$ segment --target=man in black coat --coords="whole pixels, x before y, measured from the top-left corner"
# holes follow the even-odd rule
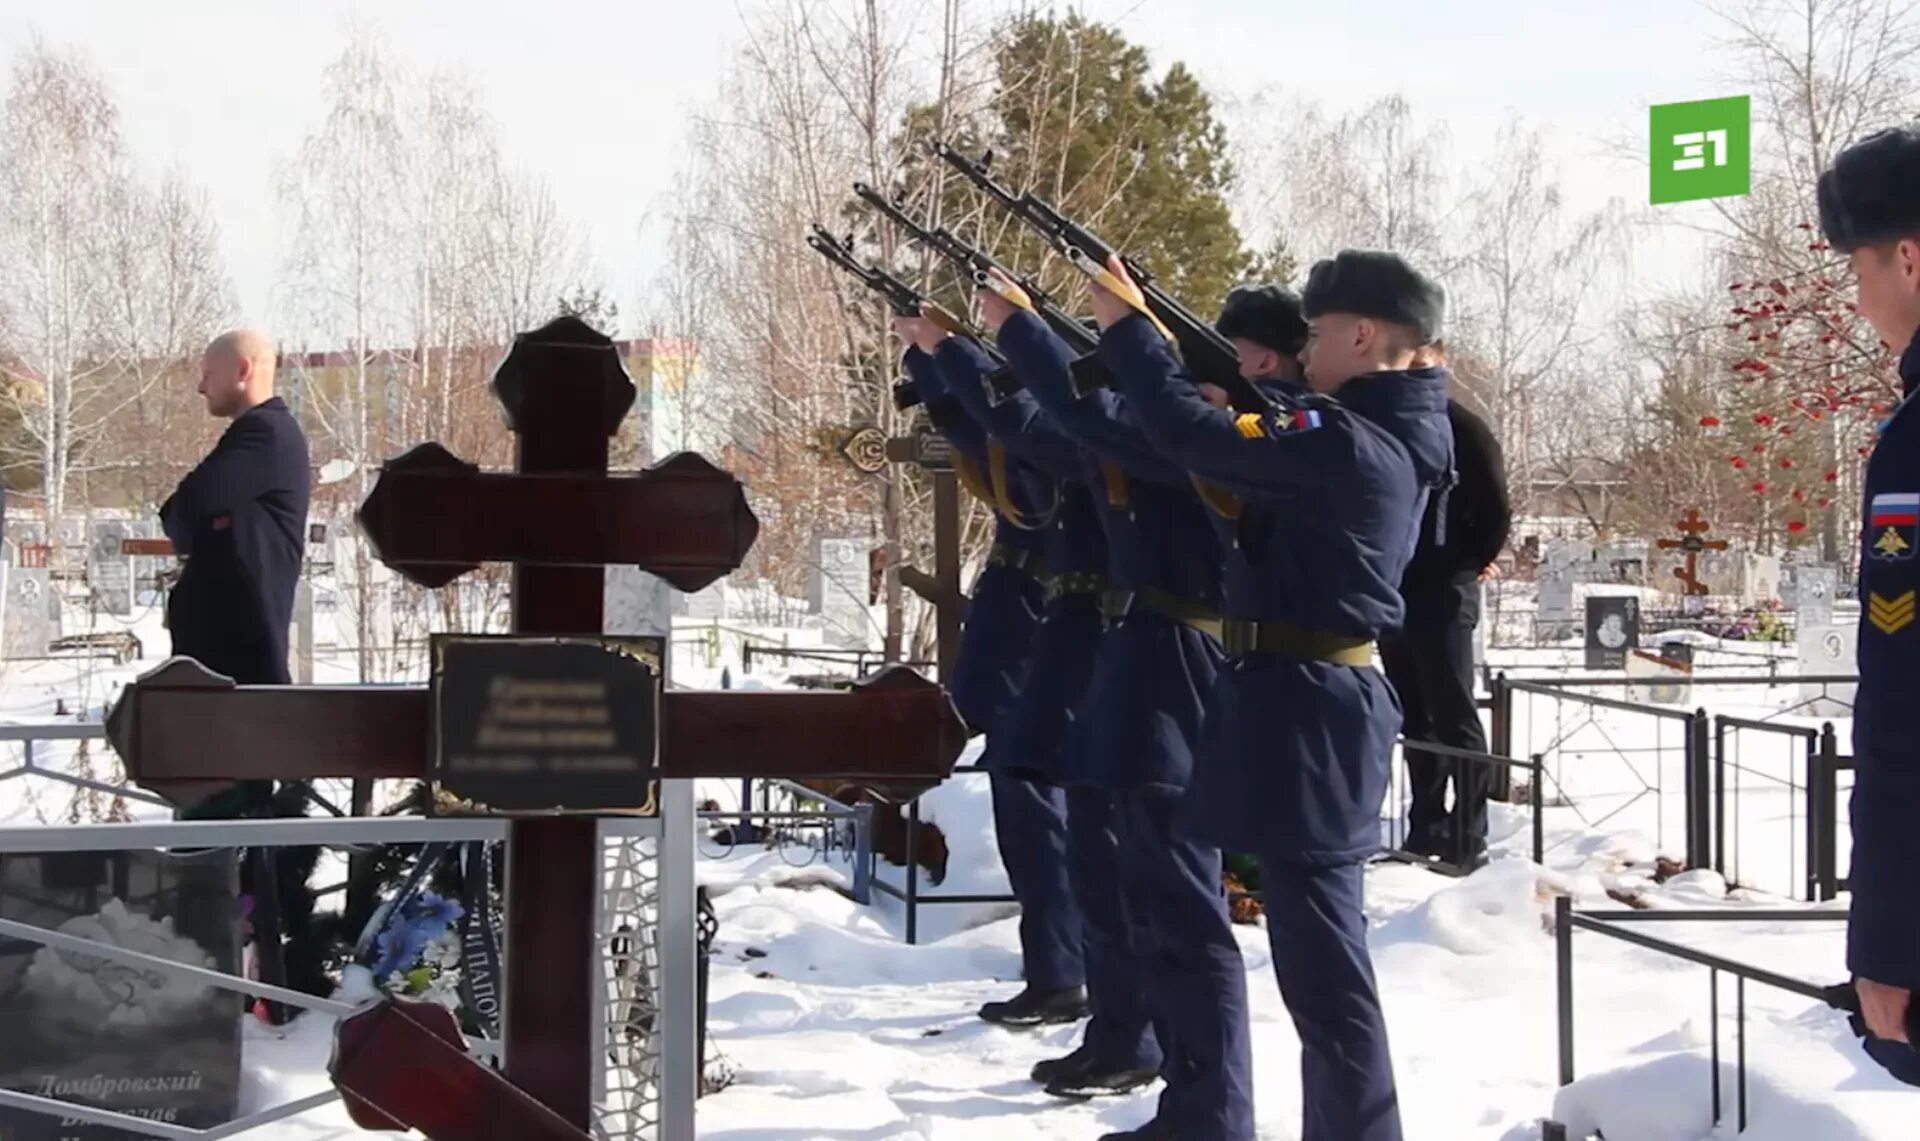
[[[232,421],[210,454],[183,479],[160,510],[161,525],[185,566],[167,601],[173,655],[189,657],[241,684],[289,684],[289,629],[302,565],[310,492],[309,450],[305,436],[285,403],[274,394],[276,351],[261,332],[242,329],[221,335],[205,351],[198,390],[212,416]],[[261,871],[271,862],[275,895],[273,922],[289,940],[277,981],[309,993],[328,994],[323,945],[309,933],[313,899],[308,883],[319,849],[264,850],[243,865],[242,890],[251,896],[264,888]],[[289,784],[277,798],[270,781],[247,781],[186,811],[188,818],[304,815],[308,794],[305,784]]]
[[[1382,662],[1404,708],[1404,737],[1484,754],[1488,746],[1475,701],[1473,641],[1481,610],[1481,586],[1508,540],[1511,518],[1501,447],[1484,421],[1450,397],[1447,410],[1455,441],[1456,484],[1445,494],[1430,498],[1413,558],[1403,574],[1401,592],[1408,610],[1402,631],[1381,643]],[[1412,797],[1405,851],[1470,869],[1485,863],[1487,804],[1494,774],[1489,765],[1425,753],[1409,745],[1405,751]],[[1445,801],[1450,780],[1456,802],[1450,815]],[[1438,346],[1426,350],[1437,364]]]
[[[185,566],[167,602],[174,655],[190,657],[241,684],[289,684],[288,644],[294,596],[301,570],[310,490],[307,440],[285,403],[274,394],[275,350],[266,338],[253,330],[238,330],[217,338],[206,351],[199,390],[211,415],[233,421],[210,454],[183,480],[160,510],[161,524]]]

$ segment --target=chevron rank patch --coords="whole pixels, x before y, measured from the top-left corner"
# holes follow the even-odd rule
[[[1876,593],[1870,594],[1868,617],[1873,626],[1885,634],[1891,635],[1911,624],[1915,616],[1915,592],[1910,590],[1893,598],[1888,598]]]
[[[1268,414],[1246,413],[1237,416],[1234,427],[1246,438],[1251,439],[1267,436],[1277,437],[1281,435],[1320,427],[1322,422],[1320,411],[1308,409],[1293,410],[1277,410]]]
[[[1873,558],[1891,561],[1913,559],[1916,542],[1920,541],[1920,493],[1888,493],[1874,496],[1869,506],[1868,521],[1870,550]]]

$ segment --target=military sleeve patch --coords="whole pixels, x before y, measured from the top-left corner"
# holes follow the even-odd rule
[[[1868,618],[1872,625],[1884,634],[1891,635],[1911,624],[1915,616],[1915,592],[1911,590],[1889,599],[1877,593],[1870,593]]]
[[[1309,409],[1293,410],[1278,410],[1267,414],[1245,413],[1235,418],[1235,427],[1244,438],[1253,439],[1265,436],[1277,437],[1282,435],[1321,427],[1321,412]]]
[[[1920,493],[1888,493],[1874,496],[1869,506],[1869,545],[1872,558],[1891,561],[1905,560],[1913,557],[1917,531],[1920,527]]]

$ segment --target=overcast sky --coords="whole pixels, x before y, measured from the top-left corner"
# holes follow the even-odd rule
[[[132,150],[149,167],[179,166],[210,194],[222,235],[225,257],[247,319],[268,319],[280,245],[269,174],[322,118],[320,72],[340,49],[347,20],[354,16],[382,30],[394,54],[418,70],[458,64],[478,80],[509,157],[546,175],[565,212],[586,227],[599,270],[624,299],[652,274],[653,241],[641,232],[647,211],[670,198],[688,111],[704,102],[743,25],[732,0],[388,0],[379,4],[297,0],[7,0],[0,4],[0,59],[9,57],[35,34],[61,47],[80,47],[112,84]],[[1396,91],[1408,97],[1420,118],[1446,122],[1458,160],[1472,162],[1511,112],[1549,126],[1575,205],[1595,207],[1614,195],[1637,207],[1646,204],[1645,163],[1604,157],[1603,139],[1644,137],[1648,104],[1734,94],[1716,63],[1717,20],[1693,0],[1371,0],[1363,4],[1270,0],[1082,0],[1082,11],[1117,24],[1161,63],[1182,58],[1215,90],[1229,96],[1283,85],[1345,111]],[[1688,271],[1695,244],[1678,236],[1641,258],[1648,275],[1666,280]],[[1699,207],[1668,208],[1679,219]]]

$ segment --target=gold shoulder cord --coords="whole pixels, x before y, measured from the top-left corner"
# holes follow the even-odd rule
[[[1232,493],[1217,485],[1190,473],[1189,477],[1196,491],[1209,508],[1225,520],[1237,520],[1244,509],[1241,501]]]
[[[955,452],[952,456],[957,476],[970,493],[990,507],[995,507],[993,494],[978,468],[968,456]]]

